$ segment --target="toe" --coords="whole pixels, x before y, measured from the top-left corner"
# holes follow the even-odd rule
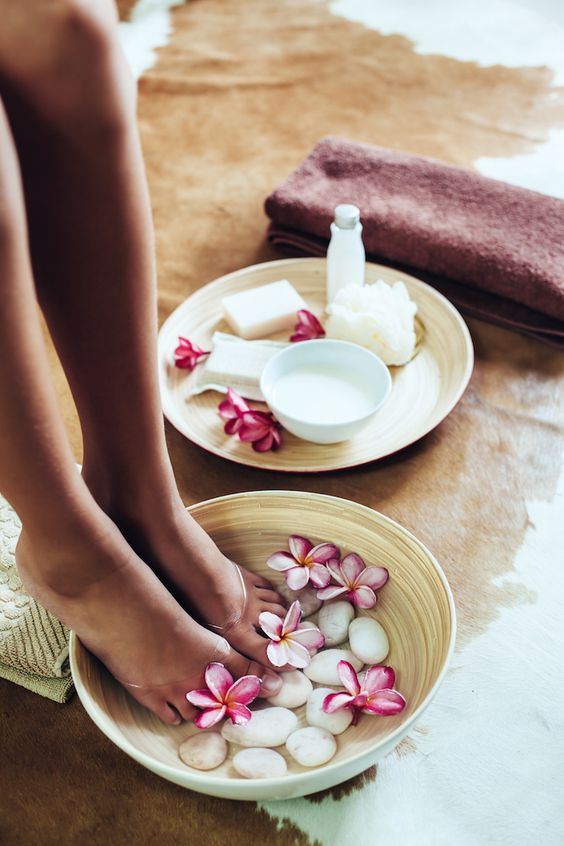
[[[275,586],[268,580],[258,574],[252,573],[251,578],[254,585],[259,588],[270,590],[275,590]]]
[[[282,685],[282,680],[273,670],[265,668],[263,664],[256,662],[241,654],[232,648],[229,657],[225,659],[225,664],[233,675],[238,678],[244,675],[257,675],[262,681],[260,696],[273,696],[279,691]]]
[[[145,706],[151,709],[162,722],[169,725],[180,725],[182,722],[182,718],[180,714],[168,701],[155,697],[149,699]]]
[[[287,608],[283,607],[282,605],[269,602],[261,603],[260,611],[267,611],[276,615],[283,620],[287,613]]]
[[[256,592],[257,598],[262,602],[276,604],[284,607],[285,601],[283,597],[279,595],[276,591],[262,588],[258,588]]]

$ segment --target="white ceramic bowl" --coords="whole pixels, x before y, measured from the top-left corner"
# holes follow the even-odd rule
[[[73,634],[70,646],[71,667],[76,689],[85,709],[104,734],[131,757],[161,777],[203,794],[238,800],[285,799],[324,790],[353,777],[373,765],[405,737],[432,700],[446,672],[455,642],[455,612],[451,591],[439,564],[421,542],[392,520],[358,503],[315,493],[264,491],[226,496],[193,506],[190,511],[230,559],[278,583],[283,575],[266,567],[267,555],[286,546],[288,535],[298,533],[314,541],[333,540],[343,551],[357,551],[368,564],[386,564],[391,579],[379,593],[377,606],[362,613],[380,621],[390,638],[390,652],[385,661],[396,670],[396,686],[407,698],[407,708],[397,716],[383,718],[363,715],[356,727],[350,727],[337,738],[338,750],[334,758],[322,766],[308,769],[297,764],[282,746],[277,749],[287,760],[288,774],[284,777],[248,780],[238,775],[231,763],[239,747],[231,743],[227,761],[214,771],[201,772],[184,765],[178,757],[178,746],[198,730],[192,725],[168,726],[130,697]],[[304,706],[296,710],[300,727],[306,726]]]
[[[275,354],[266,365],[261,376],[260,387],[266,402],[283,427],[298,438],[318,444],[330,444],[347,440],[355,436],[370,420],[390,395],[392,382],[388,368],[382,360],[371,352],[356,344],[339,340],[322,339],[296,343]],[[317,371],[319,375],[312,392],[301,403],[296,389],[295,399],[288,396],[288,377],[307,374],[310,387]],[[349,403],[343,391],[351,390],[361,401],[361,411]],[[286,393],[282,394],[283,379],[286,385]]]

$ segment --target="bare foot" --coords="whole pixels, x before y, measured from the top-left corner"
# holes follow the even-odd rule
[[[144,495],[128,492],[133,499],[109,505],[97,494],[96,486],[85,472],[86,480],[99,504],[111,516],[130,545],[172,591],[179,601],[195,617],[226,638],[235,649],[257,662],[271,667],[266,654],[267,641],[257,630],[260,611],[269,611],[283,617],[287,609],[285,599],[278,594],[269,581],[235,564],[225,557],[207,534],[187,512],[179,497],[150,497],[146,503]]]
[[[204,667],[211,661],[220,661],[237,677],[251,673],[263,678],[264,668],[235,651],[226,640],[196,623],[167,591],[150,568],[134,553],[111,521],[103,515],[94,530],[65,543],[58,542],[51,549],[22,532],[17,549],[17,565],[23,582],[29,593],[73,630],[88,649],[98,657],[135,698],[170,725],[195,716],[195,709],[185,700],[186,691],[202,686]],[[263,680],[263,695],[272,695],[280,686],[280,678],[267,672]]]

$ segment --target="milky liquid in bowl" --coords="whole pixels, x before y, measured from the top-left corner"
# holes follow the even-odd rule
[[[374,398],[367,388],[365,379],[355,375],[345,368],[337,368],[319,364],[310,364],[301,366],[282,375],[276,382],[273,388],[273,400],[277,407],[288,415],[306,420],[312,423],[342,423],[365,416],[373,410]]]

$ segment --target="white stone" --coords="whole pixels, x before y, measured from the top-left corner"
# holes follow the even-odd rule
[[[355,610],[351,603],[347,601],[336,601],[323,606],[319,612],[317,625],[325,637],[325,645],[328,647],[338,646],[346,641],[348,636],[349,625],[355,616]]]
[[[334,735],[339,735],[348,728],[351,723],[353,718],[353,714],[351,709],[342,709],[332,714],[328,714],[324,712],[322,707],[325,697],[329,694],[337,692],[333,689],[321,687],[314,690],[308,700],[306,708],[306,719],[309,725],[323,729]]]
[[[349,662],[357,672],[363,667],[363,662],[356,657],[349,649],[327,649],[316,654],[312,659],[308,667],[305,668],[304,672],[308,678],[315,682],[323,684],[336,685],[340,686],[341,682],[338,675],[337,668],[339,661],[344,660]]]
[[[296,731],[291,734],[286,743],[286,748],[293,758],[300,764],[307,767],[319,766],[329,761],[335,754],[337,750],[337,744],[332,734],[322,728],[311,726]]]
[[[349,637],[350,647],[355,656],[365,664],[371,665],[378,664],[384,660],[389,652],[389,641],[386,632],[380,623],[370,617],[359,617],[351,622],[349,628]]]
[[[299,669],[294,671],[286,672],[280,674],[283,684],[279,692],[266,700],[272,705],[288,708],[296,708],[306,703],[307,700],[313,689],[312,682]]]
[[[180,746],[178,752],[180,758],[186,765],[199,770],[209,770],[214,769],[221,765],[226,759],[228,751],[228,745],[224,738],[217,732],[207,732],[194,735],[183,742]]]
[[[303,618],[308,617],[317,611],[322,606],[322,601],[317,598],[316,589],[308,586],[299,591],[295,591],[289,588],[285,581],[281,584],[276,586],[276,590],[290,603],[298,599],[300,603]]]
[[[233,766],[238,773],[246,778],[272,778],[285,776],[287,773],[287,765],[285,759],[277,752],[269,748],[250,748],[239,751],[233,758]]]
[[[227,719],[223,725],[221,733],[226,740],[248,747],[276,747],[284,744],[290,734],[296,729],[298,721],[297,717],[292,711],[282,707],[270,707],[262,710],[254,711],[251,719],[243,725],[236,725]]]

